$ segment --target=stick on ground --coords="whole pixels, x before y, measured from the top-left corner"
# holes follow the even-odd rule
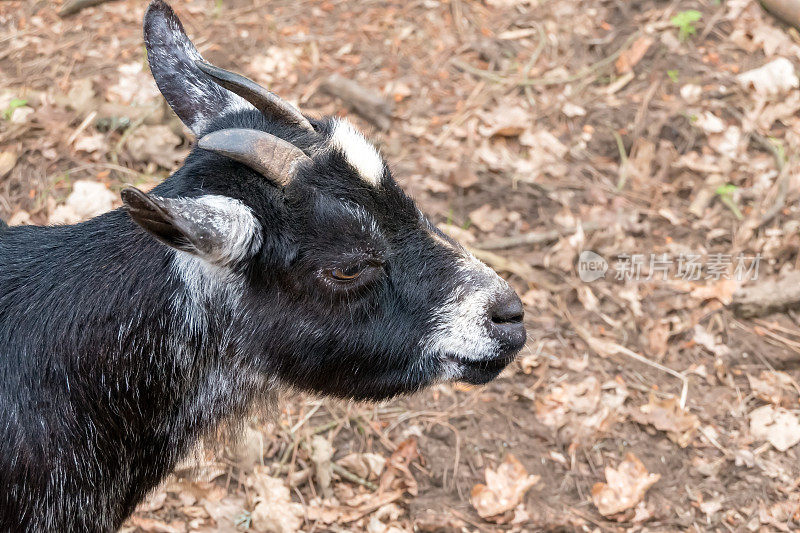
[[[74,14],[86,8],[96,6],[109,1],[116,1],[114,0],[68,0],[58,12],[59,16],[66,17]]]
[[[794,272],[778,280],[768,280],[749,286],[744,287],[733,294],[731,307],[737,315],[744,317],[762,316],[774,312],[780,312],[792,308],[800,308],[800,272]]]

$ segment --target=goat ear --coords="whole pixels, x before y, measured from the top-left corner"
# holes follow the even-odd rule
[[[168,103],[182,121],[196,134],[200,134],[208,121],[218,115],[227,107],[237,106],[252,108],[244,99],[219,86],[196,66],[196,62],[204,60],[187,36],[180,21],[170,6],[162,0],[152,0],[145,14],[143,27],[144,39],[151,71],[158,87]]]
[[[160,241],[174,248],[200,257],[210,262],[223,265],[247,258],[261,241],[258,223],[249,208],[237,200],[225,196],[209,195],[196,198],[164,198],[149,194],[132,187],[121,190],[121,196],[131,218],[140,226]]]

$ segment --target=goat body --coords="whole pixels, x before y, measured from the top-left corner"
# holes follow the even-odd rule
[[[224,421],[237,420],[281,385],[346,398],[380,399],[415,391],[435,381],[460,380],[481,384],[495,377],[514,357],[525,341],[521,303],[507,283],[432,225],[395,183],[378,151],[346,121],[334,118],[312,119],[247,79],[204,63],[171,10],[162,0],[153,1],[145,16],[145,41],[153,75],[168,103],[200,140],[179,170],[150,192],[123,190],[124,207],[75,226],[10,228],[0,222],[0,464],[0,531],[114,531],[202,435]]]

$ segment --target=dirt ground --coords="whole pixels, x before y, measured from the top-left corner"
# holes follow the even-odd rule
[[[445,385],[377,406],[287,396],[274,420],[252,419],[236,446],[201,450],[125,524],[124,531],[476,531],[788,531],[800,528],[800,308],[778,302],[797,288],[800,265],[800,95],[796,70],[800,65],[800,33],[764,12],[756,0],[587,0],[243,1],[177,0],[172,3],[201,52],[214,63],[246,74],[314,114],[346,114],[373,135],[403,185],[433,218],[511,281],[525,300],[529,341],[518,362],[486,388]],[[0,2],[0,216],[15,223],[71,222],[117,205],[122,185],[153,186],[177,167],[193,141],[159,97],[147,69],[140,27],[146,1],[114,1],[61,18],[58,1]],[[385,99],[388,113],[358,112],[329,88],[334,73]],[[769,305],[748,314],[740,289],[783,280],[785,285],[759,292]],[[114,192],[87,206],[76,183],[97,182]],[[609,268],[604,278],[587,281],[603,263]]]

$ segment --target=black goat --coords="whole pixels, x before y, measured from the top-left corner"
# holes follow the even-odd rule
[[[148,194],[131,188],[122,191],[125,207],[74,226],[0,228],[0,531],[114,531],[204,433],[226,420],[236,419],[280,386],[357,399],[379,399],[417,390],[440,379],[483,383],[495,377],[522,347],[525,337],[520,300],[506,282],[433,226],[396,184],[378,152],[344,119],[308,119],[291,105],[247,79],[204,63],[168,4],[155,0],[145,14],[144,33],[151,70],[167,102],[200,140],[179,170]]]

